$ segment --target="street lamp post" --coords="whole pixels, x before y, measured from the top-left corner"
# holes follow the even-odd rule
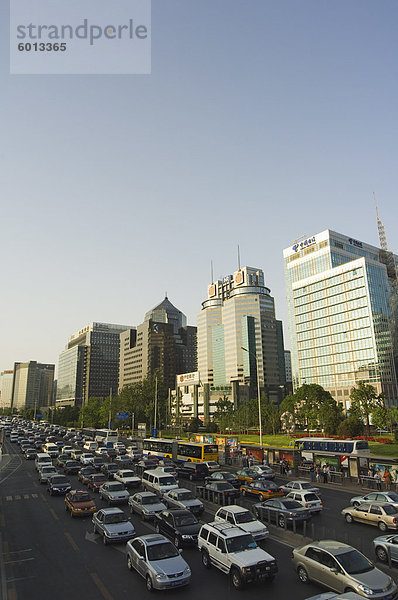
[[[259,367],[257,354],[247,349],[248,348],[241,347],[241,349],[248,353],[250,355],[254,357],[256,361],[257,381],[258,408],[259,424],[259,428],[260,440],[261,452],[262,450],[263,443],[262,434],[262,424],[261,405],[260,386],[259,371]]]

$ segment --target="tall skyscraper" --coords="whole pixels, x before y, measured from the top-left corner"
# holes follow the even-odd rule
[[[115,395],[118,389],[119,367],[120,333],[129,327],[125,325],[121,325],[93,322],[71,336],[65,349],[59,356],[59,362],[56,399],[57,406],[75,405],[80,406],[85,404],[90,397],[103,398],[109,396],[111,389]]]
[[[12,396],[12,408],[20,409],[23,408],[45,407],[51,405],[55,367],[53,364],[42,364],[35,361],[30,361],[25,363],[14,363],[14,370]]]
[[[384,251],[363,242],[333,231],[327,230],[301,241],[284,250],[285,273],[291,342],[293,381],[295,388],[305,383],[316,383],[328,390],[345,408],[349,407],[349,395],[352,388],[362,381],[373,385],[379,393],[384,393],[386,405],[396,404],[398,399],[396,373],[394,363],[393,337],[395,325],[392,320],[391,297],[397,271],[387,266]],[[393,260],[398,266],[398,257],[393,254]]]
[[[197,366],[196,341],[196,327],[186,325],[186,316],[174,306],[166,297],[160,304],[146,313],[144,322],[135,329],[130,329],[120,334],[120,365],[119,390],[130,384],[139,382],[157,370],[168,387],[174,388],[177,374],[196,370]]]
[[[274,300],[264,282],[263,270],[247,266],[220,280],[211,283],[208,287],[207,299],[202,303],[202,309],[198,314],[198,367],[201,383],[215,387],[236,382],[250,387],[251,397],[257,397],[257,366],[259,378],[260,388],[268,394],[269,398],[276,402],[280,401],[285,377],[283,363],[284,362],[282,329],[275,317]]]
[[[1,393],[0,400],[0,408],[11,408],[12,402],[12,394],[13,380],[14,370],[7,370],[0,373],[0,389]]]

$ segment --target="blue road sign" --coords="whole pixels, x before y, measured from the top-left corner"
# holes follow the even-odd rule
[[[157,438],[158,436],[158,429],[156,428],[152,428],[152,436],[153,438]]]
[[[36,414],[36,418],[39,419],[43,418],[43,415],[41,414]]]
[[[119,412],[116,414],[116,418],[121,420],[128,419],[130,415],[130,413],[128,412]]]

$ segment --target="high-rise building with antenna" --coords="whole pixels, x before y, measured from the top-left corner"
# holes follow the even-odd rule
[[[198,314],[198,367],[201,383],[210,385],[210,389],[219,389],[234,382],[250,388],[251,397],[256,397],[257,383],[257,361],[260,387],[276,403],[283,397],[283,387],[285,383],[282,331],[275,316],[274,300],[264,282],[264,274],[261,269],[245,266],[217,281],[212,281],[207,290],[207,299],[202,302],[202,309]]]
[[[395,282],[395,267],[398,263],[398,256],[361,241],[330,230],[326,230],[294,244],[283,251],[288,304],[292,359],[293,383],[295,389],[305,383],[322,385],[345,409],[350,407],[350,391],[361,381],[373,385],[379,393],[383,393],[387,405],[398,404],[398,395],[394,343],[394,332],[391,303]],[[387,264],[392,259],[393,268]]]

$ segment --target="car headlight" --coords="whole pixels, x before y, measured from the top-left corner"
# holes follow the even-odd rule
[[[191,570],[189,566],[188,566],[184,569],[183,574],[184,575],[186,576],[191,575]]]
[[[163,580],[167,580],[168,578],[168,576],[166,574],[162,573],[158,573],[156,576],[156,580],[160,581]]]
[[[368,587],[362,584],[359,584],[357,588],[366,594],[368,595],[372,595],[376,592],[375,591]]]
[[[187,540],[192,538],[192,536],[190,535],[183,535],[181,536],[184,541],[184,539]]]

